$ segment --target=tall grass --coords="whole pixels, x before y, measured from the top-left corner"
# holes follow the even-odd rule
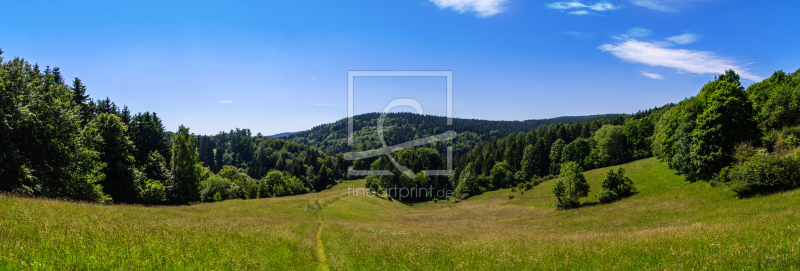
[[[768,269],[797,270],[800,265],[800,190],[740,200],[725,188],[714,188],[705,183],[690,183],[653,158],[622,165],[639,191],[637,195],[609,204],[600,204],[594,196],[608,168],[585,172],[593,190],[578,209],[555,211],[551,180],[525,192],[494,191],[457,203],[429,201],[410,205],[373,197],[347,197],[347,184],[363,185],[363,181],[343,184],[325,192],[281,198],[225,201],[219,203],[170,207],[112,206],[0,195],[0,269],[173,269],[177,270],[284,269],[310,270],[325,267],[335,270],[358,269],[403,269],[426,270],[457,269],[565,269],[673,269]]]

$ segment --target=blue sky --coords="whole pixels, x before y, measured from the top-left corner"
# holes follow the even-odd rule
[[[629,113],[694,96],[703,84],[728,67],[736,69],[747,85],[778,70],[790,72],[800,68],[800,1],[654,0],[577,1],[469,0],[419,0],[413,1],[322,1],[118,2],[11,1],[3,3],[3,14],[0,18],[0,44],[6,59],[18,55],[41,65],[59,66],[67,78],[81,77],[93,98],[112,98],[118,105],[127,104],[133,112],[156,111],[170,131],[184,123],[195,133],[212,134],[237,127],[267,134],[301,130],[347,117],[347,70],[453,70],[455,117],[498,120],[518,120],[609,113]],[[356,78],[356,113],[380,111],[392,98],[409,97],[420,99],[426,114],[445,115],[444,79],[434,78]]]

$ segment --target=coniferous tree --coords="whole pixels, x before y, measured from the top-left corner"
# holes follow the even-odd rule
[[[98,138],[93,148],[99,152],[99,160],[107,165],[102,171],[106,178],[101,182],[104,192],[110,196],[115,202],[130,203],[138,202],[138,193],[136,183],[136,172],[133,154],[134,147],[133,142],[129,140],[128,135],[127,127],[115,114],[104,113],[99,115],[86,126],[85,132],[89,136]]]
[[[81,121],[81,126],[85,126],[91,116],[91,112],[87,101],[90,95],[86,94],[86,87],[78,77],[75,77],[72,85],[71,89],[73,93],[73,100],[75,104],[79,106],[79,110]]]
[[[194,134],[190,133],[187,127],[181,125],[173,136],[171,172],[174,176],[169,187],[170,190],[169,197],[172,202],[176,204],[185,204],[190,202],[199,200],[199,187],[200,169],[198,166],[199,161],[194,146]]]

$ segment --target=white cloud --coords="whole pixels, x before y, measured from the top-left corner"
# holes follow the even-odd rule
[[[224,101],[218,101],[218,103],[232,103],[235,101],[226,100],[222,100]]]
[[[628,29],[627,36],[634,37],[645,37],[651,35],[652,32],[648,29],[637,27]]]
[[[576,1],[570,2],[556,2],[548,4],[546,6],[553,9],[558,9],[562,10],[586,8],[597,11],[615,10],[620,8],[619,6],[615,6],[608,2],[599,2],[595,4],[589,5],[584,4]],[[586,12],[581,14],[587,14]],[[569,13],[573,14],[574,12]]]
[[[668,12],[675,12],[679,9],[677,8],[690,4],[691,2],[710,1],[712,0],[630,0],[632,4],[646,8],[659,11]]]
[[[612,4],[608,2],[602,2],[589,6],[590,9],[598,11],[613,10],[619,9],[619,6],[615,6]]]
[[[664,80],[663,76],[659,74],[651,73],[644,71],[640,71],[640,74],[646,77],[653,79]]]
[[[594,38],[594,34],[592,33],[583,32],[571,31],[566,31],[561,33],[568,35],[572,37],[580,40],[587,41],[591,40]]]
[[[651,35],[652,32],[648,29],[643,28],[639,27],[635,27],[630,29],[624,34],[623,34],[616,36],[611,36],[614,38],[622,40],[626,40],[637,37],[645,37]]]
[[[438,6],[438,7],[443,9],[448,8],[452,9],[461,13],[468,12],[476,12],[478,17],[485,17],[492,16],[505,11],[505,7],[503,5],[507,0],[428,0]]]
[[[589,13],[588,11],[584,10],[580,10],[578,11],[573,11],[568,13],[568,14],[575,15],[588,15]]]
[[[728,69],[733,69],[743,78],[755,81],[762,79],[749,71],[732,60],[722,57],[717,56],[713,52],[679,49],[671,49],[664,43],[637,41],[639,40],[630,39],[617,44],[607,44],[597,47],[603,51],[609,52],[615,56],[626,61],[645,64],[652,66],[659,66],[672,68],[676,69],[680,72],[687,72],[697,74],[721,74]]]
[[[677,44],[687,44],[695,42],[699,38],[695,35],[691,34],[682,34],[684,35],[675,36],[667,38],[665,39],[667,40]]]

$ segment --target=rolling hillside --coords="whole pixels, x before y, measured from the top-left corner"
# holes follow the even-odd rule
[[[251,200],[235,200],[189,206],[153,207],[90,204],[4,195],[0,199],[0,269],[160,269],[183,270],[256,269],[345,270],[405,269],[424,270],[457,269],[461,270],[556,269],[577,270],[642,269],[676,270],[697,269],[773,269],[792,270],[800,266],[800,190],[739,200],[727,188],[713,187],[704,182],[690,183],[654,157],[622,165],[639,190],[638,195],[610,204],[599,204],[594,197],[608,168],[585,172],[592,189],[581,208],[563,211],[555,210],[551,181],[545,182],[524,193],[507,189],[484,193],[459,203],[426,202],[410,205],[373,197],[348,197],[348,185],[363,186],[363,181],[346,182],[323,192],[288,197]]]
[[[452,125],[447,125],[446,117],[408,113],[389,113],[384,124],[384,137],[388,146],[442,133],[451,130],[457,132],[458,136],[451,144],[454,148],[454,154],[463,154],[482,141],[501,138],[512,133],[528,132],[542,125],[575,123],[597,118],[612,118],[625,115],[614,114],[602,115],[561,117],[548,119],[517,121],[497,121],[453,118]],[[314,147],[327,154],[332,155],[349,151],[363,151],[383,147],[376,130],[379,113],[360,114],[354,117],[354,144],[352,148],[347,146],[348,119],[342,119],[333,123],[320,125],[308,130],[282,137],[284,139]],[[435,144],[431,146],[444,153],[444,144]]]

